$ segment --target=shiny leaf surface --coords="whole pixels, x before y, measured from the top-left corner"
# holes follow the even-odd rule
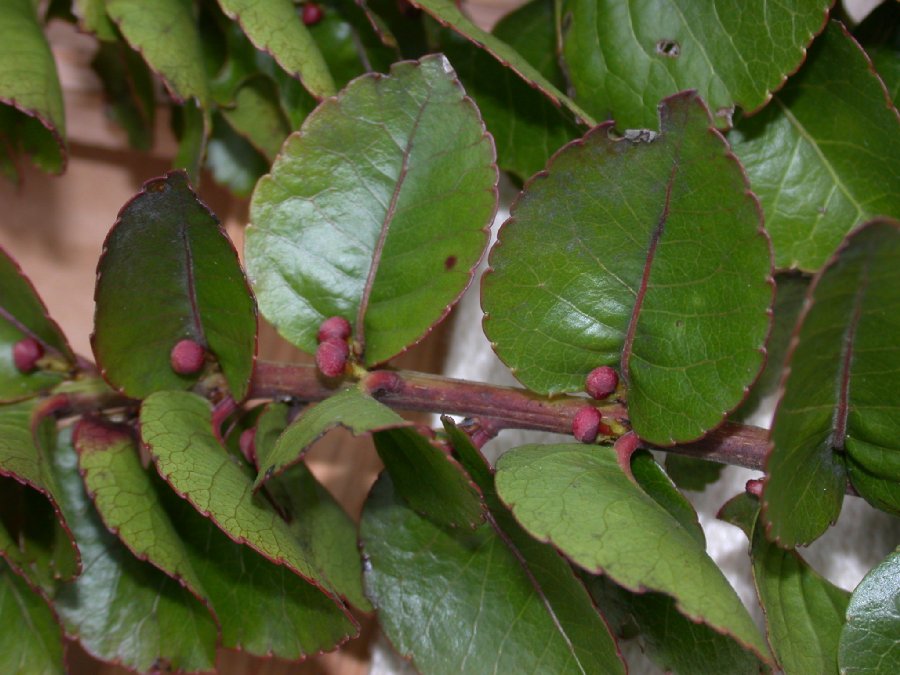
[[[471,101],[467,99],[445,57],[437,56],[395,65],[389,76],[364,76],[351,83],[337,98],[325,100],[305,121],[299,133],[290,136],[270,173],[259,182],[252,201],[246,248],[248,271],[263,312],[286,339],[309,353],[315,352],[318,325],[335,314],[355,322],[354,339],[366,365],[380,363],[420,340],[449,310],[467,284],[487,242],[485,230],[496,208],[496,170],[493,146]]]
[[[789,0],[777,3],[749,3],[738,0],[698,2],[691,0],[652,0],[636,4],[627,0],[567,0],[563,8],[563,57],[577,95],[576,100],[598,118],[614,117],[625,127],[649,127],[654,123],[657,101],[684,89],[696,89],[716,113],[716,125],[727,128],[735,105],[749,112],[761,108],[789,74],[801,66],[807,46],[822,28],[831,4],[830,0]]]
[[[695,439],[720,422],[726,412],[738,405],[763,364],[762,348],[769,326],[768,308],[772,300],[769,242],[761,229],[761,216],[740,168],[717,132],[702,101],[688,91],[664,102],[660,109],[661,132],[622,137],[613,135],[611,123],[604,123],[556,154],[545,172],[533,178],[516,201],[490,255],[491,269],[481,285],[485,332],[501,358],[525,386],[544,394],[583,390],[586,374],[599,365],[617,366],[627,389],[629,416],[638,436],[659,445]]]
[[[900,166],[892,159],[900,154],[900,118],[864,52],[840,24],[833,22],[811,48],[806,66],[785,85],[762,114],[743,120],[730,137],[765,211],[767,228],[773,239],[776,267],[817,272],[849,231],[874,216],[900,217]]]
[[[0,560],[0,670],[5,673],[26,673],[37,675],[60,675],[65,672],[63,661],[62,633],[50,606],[6,565],[5,561]]]
[[[151,180],[122,210],[105,243],[99,266],[96,293],[95,331],[92,337],[93,349],[108,381],[132,397],[142,397],[157,390],[190,388],[212,365],[208,364],[195,375],[180,375],[173,370],[170,359],[172,348],[182,339],[194,340],[212,355],[225,376],[232,397],[239,401],[247,392],[255,354],[256,332],[255,305],[242,272],[236,251],[218,221],[191,189],[184,172],[172,172],[161,178]]]

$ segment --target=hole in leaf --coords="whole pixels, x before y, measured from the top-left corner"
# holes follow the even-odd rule
[[[669,39],[661,39],[656,44],[656,50],[657,54],[670,58],[676,58],[680,56],[680,46],[677,41]]]

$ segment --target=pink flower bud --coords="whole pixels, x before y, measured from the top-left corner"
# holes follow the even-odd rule
[[[180,375],[191,375],[200,371],[204,364],[205,358],[205,349],[198,343],[191,339],[183,339],[177,343],[172,349],[170,355],[170,363],[174,372]]]
[[[32,337],[25,337],[14,344],[12,349],[14,365],[21,373],[31,373],[37,366],[37,362],[44,354],[44,349],[41,343]]]
[[[343,374],[349,354],[349,347],[346,341],[333,338],[329,338],[322,342],[317,349],[315,356],[316,363],[320,371],[327,377],[337,377]]]
[[[334,316],[323,321],[319,328],[317,335],[317,339],[320,343],[330,339],[336,339],[345,341],[351,336],[351,326],[348,320],[340,316]]]
[[[599,428],[601,424],[601,413],[595,408],[591,406],[584,406],[578,410],[573,420],[573,436],[579,441],[585,443],[593,443],[598,435]]]
[[[608,366],[601,366],[592,370],[587,376],[585,386],[585,390],[592,398],[600,400],[605,399],[615,392],[618,384],[618,375],[614,369]]]

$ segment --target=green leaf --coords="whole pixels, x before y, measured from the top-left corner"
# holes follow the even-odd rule
[[[35,675],[62,674],[66,672],[63,661],[63,650],[61,630],[52,610],[44,599],[37,594],[0,559],[0,673],[27,673]]]
[[[181,106],[172,106],[171,111],[171,126],[178,143],[178,150],[172,162],[172,168],[186,170],[189,179],[196,182],[200,178],[199,173],[207,152],[208,137],[211,133],[212,119],[195,101],[187,101]]]
[[[192,339],[212,354],[223,372],[232,396],[239,401],[246,395],[252,371],[256,340],[256,309],[234,248],[217,219],[191,190],[184,172],[171,172],[164,177],[146,182],[142,191],[123,208],[104,245],[104,251],[99,264],[96,292],[95,332],[92,337],[93,350],[109,383],[136,399],[158,390],[191,388],[211,366],[194,375],[177,375],[170,365],[170,350],[182,339]]]
[[[318,325],[334,314],[356,321],[354,338],[367,366],[383,362],[421,339],[447,312],[469,282],[486,243],[486,228],[495,212],[497,172],[492,144],[474,106],[466,97],[445,57],[434,56],[395,65],[389,76],[364,76],[351,83],[337,98],[324,101],[305,121],[300,132],[290,136],[269,175],[260,180],[252,200],[246,247],[248,270],[263,313],[286,339],[309,353],[315,352]]]
[[[290,466],[300,461],[308,448],[332,428],[343,426],[357,436],[382,429],[411,424],[392,410],[354,387],[342,391],[308,408],[290,424],[271,447],[257,443],[258,475],[254,484],[254,490],[272,476],[280,473]]]
[[[149,66],[162,77],[172,96],[181,103],[193,98],[205,109],[210,102],[210,93],[201,41],[193,13],[193,3],[189,0],[159,0],[149,4],[141,0],[106,0],[106,11],[131,46],[142,55]]]
[[[741,121],[731,138],[736,153],[743,163],[766,214],[766,226],[773,239],[776,267],[818,271],[851,228],[878,215],[900,217],[900,169],[892,159],[900,154],[900,119],[880,79],[872,71],[865,53],[840,24],[832,22],[810,50],[808,62],[760,115]],[[823,106],[828,108],[828,115],[822,115]]]
[[[662,593],[629,591],[615,584],[604,576],[588,576],[586,581],[591,594],[618,634],[623,637],[637,637],[642,648],[664,672],[684,673],[692,675],[720,675],[725,672],[731,675],[757,675],[765,670],[758,658],[727,635],[722,635],[708,625],[690,620],[678,611],[674,599]]]
[[[716,111],[716,126],[728,127],[736,104],[750,113],[763,107],[784,79],[801,65],[807,46],[824,25],[831,0],[787,0],[778,4],[722,0],[711,3],[686,0],[654,0],[636,5],[625,0],[567,0],[563,8],[562,33],[564,62],[577,95],[576,100],[598,118],[614,117],[627,127],[646,127],[653,124],[658,100],[691,87]]]
[[[5,557],[28,579],[32,586],[48,590],[56,579],[70,579],[80,571],[80,555],[67,522],[67,514],[60,507],[60,489],[49,463],[55,436],[55,420],[50,418],[35,419],[37,404],[34,400],[0,406],[0,476],[7,476],[26,486],[24,490],[9,489],[10,483],[3,481],[6,502],[0,512],[3,521],[0,525],[0,544]],[[33,491],[40,493],[39,498]]]
[[[64,373],[39,367],[30,373],[22,373],[16,368],[13,357],[13,348],[16,343],[27,337],[37,340],[43,348],[46,356],[73,362],[74,356],[64,336],[56,323],[48,316],[46,308],[29,281],[23,274],[17,263],[0,247],[0,403],[24,398],[41,391],[49,390],[63,379]]]
[[[120,664],[142,673],[164,664],[176,671],[210,670],[214,667],[217,636],[216,624],[207,607],[177,582],[147,563],[137,559],[104,526],[85,492],[69,432],[65,431],[60,436],[58,447],[53,457],[53,469],[62,488],[65,507],[72,515],[73,529],[83,555],[84,571],[76,580],[59,588],[54,599],[54,606],[64,626],[67,637],[78,640],[88,653],[103,661]]]
[[[570,591],[569,606],[552,604],[534,575],[521,564],[521,557],[511,550],[496,529],[487,523],[475,530],[442,528],[407,507],[394,492],[388,475],[384,473],[375,485],[364,510],[360,536],[367,563],[365,580],[367,592],[378,610],[380,626],[402,656],[413,659],[416,668],[429,673],[502,673],[539,672],[624,673],[611,640],[605,639],[602,647],[596,643],[607,633],[581,586],[580,596],[571,570],[564,570],[574,584],[553,588],[556,603]],[[547,582],[552,574],[563,572],[548,565],[540,582]],[[580,617],[581,625],[569,623],[574,615]]]
[[[233,108],[222,108],[222,114],[232,127],[248,139],[253,146],[265,155],[270,163],[274,159],[291,129],[287,119],[281,108],[276,87],[272,80],[264,76],[257,76],[248,79],[235,93]]]
[[[841,673],[874,675],[895,672],[900,668],[900,640],[897,635],[900,624],[900,549],[897,549],[867,574],[854,591],[847,609],[846,620],[840,639],[838,658]]]
[[[620,585],[632,591],[648,590],[666,593],[674,598],[679,611],[693,621],[704,623],[719,632],[729,635],[764,660],[769,660],[769,652],[745,608],[723,575],[694,535],[623,473],[612,448],[579,445],[524,446],[504,455],[498,462],[496,478],[497,491],[525,529],[538,539],[555,545],[576,564],[593,573],[603,573]]]
[[[314,552],[296,539],[288,525],[263,496],[253,493],[251,479],[243,469],[233,462],[213,433],[210,406],[206,400],[187,392],[166,391],[153,394],[144,401],[140,412],[141,438],[153,457],[160,475],[202,514],[208,516],[232,541],[247,545],[274,562],[286,566],[322,590],[325,595],[333,598],[334,593],[331,582],[318,567]]]
[[[481,285],[485,332],[499,355],[524,385],[546,395],[583,390],[586,374],[599,365],[617,366],[627,387],[629,417],[638,436],[659,446],[696,439],[720,423],[726,412],[738,405],[763,364],[762,348],[769,328],[772,296],[769,243],[761,228],[761,216],[741,170],[721,138],[711,127],[710,115],[700,99],[688,91],[664,102],[660,109],[661,131],[618,138],[608,121],[558,152],[545,171],[530,182],[514,204],[490,256],[491,269]]]
[[[106,13],[106,0],[72,0],[73,12],[79,17],[79,27],[86,32],[94,34],[99,40],[111,42],[119,39],[115,26]]]
[[[476,100],[487,127],[495,138],[499,167],[515,174],[520,180],[524,180],[543,168],[549,158],[557,149],[580,133],[570,116],[563,112],[545,96],[478,46],[451,33],[443,41],[442,49],[459,73],[468,93]],[[505,42],[561,90],[565,85],[563,74],[555,58],[555,35],[553,19],[553,4],[551,0],[535,0],[504,17],[494,29],[494,35]]]
[[[81,420],[74,440],[79,453],[79,465],[101,517],[135,555],[148,561],[179,582],[209,606],[220,623],[223,646],[265,656],[272,654],[284,659],[297,659],[334,646],[355,633],[355,627],[337,606],[324,595],[284,567],[275,565],[246,547],[234,543],[186,503],[174,497],[168,487],[140,465],[136,441],[128,432],[91,420]],[[342,527],[338,521],[298,511],[297,515],[302,521]],[[350,553],[356,558],[357,586],[362,587],[354,533]],[[311,510],[327,511],[306,493],[302,498]],[[323,533],[331,543],[347,529]],[[338,553],[347,553],[347,545],[334,547]]]
[[[399,428],[375,432],[373,436],[376,449],[391,477],[391,481],[397,494],[414,510],[442,526],[475,528],[484,521],[485,516],[481,494],[463,470],[447,451],[424,437],[416,429]]]
[[[207,144],[205,166],[212,174],[214,179],[238,196],[245,197],[249,196],[258,180],[268,169],[268,161],[246,138],[236,132],[220,113],[216,113],[213,117],[212,133]]]
[[[532,579],[535,591],[540,595],[547,610],[555,619],[558,629],[570,643],[576,661],[583,664],[595,664],[604,673],[622,672],[621,656],[604,617],[598,614],[583,584],[573,573],[572,568],[554,547],[535,540],[518,523],[511,512],[500,500],[495,489],[493,472],[488,463],[463,432],[446,416],[442,421],[456,455],[482,493],[490,512],[488,522],[497,532],[508,550],[512,552]]]
[[[793,332],[800,314],[809,285],[810,278],[793,274],[780,274],[775,277],[776,289],[772,328],[766,343],[766,365],[753,385],[746,399],[730,417],[730,420],[747,423],[751,417],[757,413],[765,399],[775,395],[782,376],[783,368]],[[669,454],[667,460],[676,456]]]
[[[594,120],[573,101],[562,92],[539,70],[509,45],[497,37],[481,29],[466,16],[453,0],[410,0],[411,5],[421,8],[440,22],[476,44],[518,75],[526,82],[540,91],[556,104],[568,108],[578,119],[591,126],[595,124]]]
[[[706,548],[705,534],[699,522],[697,514],[691,504],[657,463],[650,452],[645,450],[640,450],[632,455],[630,466],[633,477],[641,489],[667,511],[680,525],[687,532],[694,538],[701,547]]]
[[[318,4],[323,11],[323,18],[309,29],[333,75],[337,88],[343,88],[353,79],[367,72],[388,72],[392,63],[401,60],[397,50],[386,48],[374,31],[364,12],[355,3],[344,0],[326,0]]]
[[[358,549],[356,525],[337,502],[302,462],[278,478],[267,483],[265,488],[286,512],[295,535],[315,554],[319,567],[325,571],[338,593],[359,609],[369,612],[373,609],[362,588],[362,564]],[[273,446],[287,426],[289,407],[281,403],[270,403],[262,411],[257,421],[254,439],[257,456],[270,454]]]
[[[92,68],[102,80],[107,101],[107,115],[115,122],[124,128],[128,136],[130,148],[147,151],[152,147],[156,105],[154,83],[152,75],[142,58],[122,41],[102,42],[91,63]]]
[[[744,492],[727,503],[719,517],[743,529],[751,541],[751,556],[754,579],[759,599],[765,614],[768,638],[781,669],[788,674],[823,673],[837,673],[838,640],[844,623],[844,616],[850,594],[835,586],[815,572],[794,550],[784,550],[766,540],[762,527],[758,526],[759,501]]]
[[[65,119],[62,93],[53,56],[37,17],[34,3],[30,0],[5,0],[0,6],[0,35],[4,36],[0,44],[0,164],[14,161],[20,152],[28,153],[39,168],[54,173],[61,173],[66,166]]]
[[[219,4],[225,14],[233,20],[238,21],[248,37],[258,49],[270,53],[287,72],[299,78],[310,93],[320,99],[334,94],[336,90],[326,62],[307,28],[300,19],[297,9],[291,0],[219,0]]]
[[[699,491],[705,490],[707,486],[718,480],[725,466],[726,465],[673,453],[667,453],[665,460],[665,471],[675,485],[684,490]]]
[[[895,375],[900,367],[900,348],[894,336],[900,333],[900,224],[890,221],[874,221],[851,235],[838,253],[812,283],[791,356],[785,366],[788,371],[770,435],[771,446],[767,461],[767,477],[763,492],[763,517],[769,538],[787,548],[810,542],[826,530],[840,512],[848,474],[858,492],[882,509],[900,513],[900,396]]]

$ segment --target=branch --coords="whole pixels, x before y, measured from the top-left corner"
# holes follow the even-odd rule
[[[378,370],[364,375],[360,383],[373,397],[392,408],[400,410],[450,414],[489,420],[494,429],[518,429],[543,431],[571,435],[574,414],[590,401],[586,398],[573,396],[542,397],[523,389],[472,382],[410,371],[392,371]],[[727,423],[695,442],[671,447],[652,448],[708,460],[762,471],[767,448],[767,431],[761,428]],[[312,402],[323,400],[334,394],[340,384],[324,380],[313,366],[284,364],[261,361],[256,364],[250,398],[292,397],[297,400]],[[606,424],[628,425],[627,411],[620,403],[597,405]]]

